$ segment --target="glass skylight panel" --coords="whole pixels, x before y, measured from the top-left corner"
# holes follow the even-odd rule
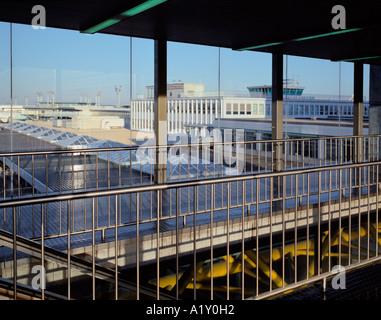
[[[17,131],[21,133],[26,134],[33,131],[37,128],[38,128],[37,126],[33,125],[28,125],[28,126],[20,128],[21,129],[17,129]]]
[[[47,137],[45,136],[50,136],[61,133],[62,132],[54,129],[50,129],[49,131],[43,133],[42,136]]]
[[[34,137],[38,137],[42,135],[46,132],[50,130],[49,128],[41,127],[40,127],[35,130],[29,133],[29,135]]]

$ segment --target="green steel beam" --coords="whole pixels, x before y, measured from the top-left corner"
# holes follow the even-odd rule
[[[108,19],[82,31],[83,33],[92,34],[96,33],[120,22],[128,18],[139,14],[159,5],[169,0],[148,0],[144,2],[121,13],[120,14]]]
[[[267,47],[271,47],[276,46],[287,43],[293,42],[297,42],[302,41],[311,40],[319,38],[333,36],[347,33],[354,32],[362,30],[362,28],[354,28],[350,29],[345,29],[332,32],[309,36],[297,38],[289,40],[282,41],[263,44],[260,44],[252,46],[236,49],[238,51],[253,50],[262,48]]]

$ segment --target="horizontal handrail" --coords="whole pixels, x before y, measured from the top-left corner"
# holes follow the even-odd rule
[[[163,184],[145,185],[92,191],[78,192],[64,194],[41,196],[0,201],[0,208],[5,208],[17,206],[42,204],[49,202],[74,200],[106,196],[155,191],[190,187],[233,182],[280,177],[286,176],[299,175],[329,171],[358,168],[364,167],[381,165],[381,161],[373,161],[375,162],[358,163],[320,167],[308,168],[294,170],[275,172],[268,172],[255,174],[205,179],[196,180],[181,182],[174,182]]]
[[[157,146],[158,145],[144,145],[143,148],[146,149],[150,149],[178,147],[185,147],[208,146],[215,146],[229,144],[252,144],[275,143],[291,142],[302,141],[325,140],[333,140],[372,138],[381,137],[381,135],[372,135],[344,136],[320,137],[312,137],[289,139],[262,140],[246,141],[240,141],[218,142],[210,141],[212,142],[199,142],[192,144],[173,144]],[[58,154],[75,154],[79,153],[102,152],[137,150],[143,146],[126,146],[124,147],[100,148],[82,148],[76,149],[54,150],[46,150],[26,151],[10,152],[0,153],[0,157],[23,156]]]

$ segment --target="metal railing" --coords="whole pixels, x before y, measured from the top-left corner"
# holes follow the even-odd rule
[[[268,172],[279,170],[289,170],[364,162],[380,160],[380,135],[375,135],[355,136],[255,141],[235,142],[211,142],[208,138],[200,143],[185,145],[178,144],[164,147],[167,151],[167,182],[184,181]],[[4,153],[0,154],[0,197],[4,200],[9,198],[52,194],[69,193],[92,190],[100,190],[140,185],[154,185],[156,146],[142,146],[140,147],[126,147],[102,149],[88,149],[30,152]],[[281,150],[282,158],[276,165],[275,150]]]
[[[127,297],[143,298],[141,288],[154,288],[157,299],[170,295],[174,297],[241,299],[266,297],[331,275],[332,266],[337,264],[353,268],[379,259],[380,246],[378,209],[379,203],[380,161],[366,163],[332,166],[171,183],[159,185],[138,186],[7,200],[0,202],[3,218],[2,228],[14,236],[14,241],[4,245],[11,251],[3,253],[3,260],[8,261],[13,270],[13,282],[18,283],[18,250],[17,237],[30,237],[41,246],[40,259],[42,265],[46,265],[45,246],[52,247],[66,252],[67,296],[71,297],[72,287],[79,277],[70,270],[72,255],[80,254],[91,261],[91,298],[96,299],[97,264],[107,264],[115,273],[115,297],[120,297],[118,278],[119,269],[125,268],[131,271],[129,280],[136,285],[135,291],[126,293]],[[172,258],[172,274],[168,274],[168,268],[161,265]]]

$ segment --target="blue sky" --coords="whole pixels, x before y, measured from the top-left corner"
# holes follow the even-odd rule
[[[101,91],[101,104],[116,104],[115,86],[122,86],[121,100],[122,104],[128,104],[130,96],[130,38],[126,37],[96,34],[92,35],[82,34],[78,32],[56,29],[34,30],[31,26],[14,24],[13,29],[13,80],[14,96],[18,98],[18,103],[24,103],[26,95],[31,103],[35,102],[37,92],[56,91],[56,100],[79,101],[81,95],[87,94],[88,98],[94,102],[96,93]],[[339,75],[340,63],[323,60],[288,56],[287,76],[298,81],[306,88],[305,93],[316,94],[343,95],[352,95],[353,79],[353,63],[341,63],[341,83]],[[214,47],[168,42],[168,82],[176,81],[204,83],[206,91],[216,91],[218,87],[218,48]],[[271,84],[271,54],[234,51],[230,49],[221,48],[220,57],[221,90],[247,92],[246,86]],[[154,60],[153,53],[154,47],[153,40],[132,38],[132,76],[133,98],[139,95],[145,94],[145,86],[153,84]],[[6,103],[9,98],[9,69],[10,64],[9,43],[9,23],[0,23],[0,94],[0,103]],[[364,94],[368,96],[369,67],[365,66],[364,79]]]

